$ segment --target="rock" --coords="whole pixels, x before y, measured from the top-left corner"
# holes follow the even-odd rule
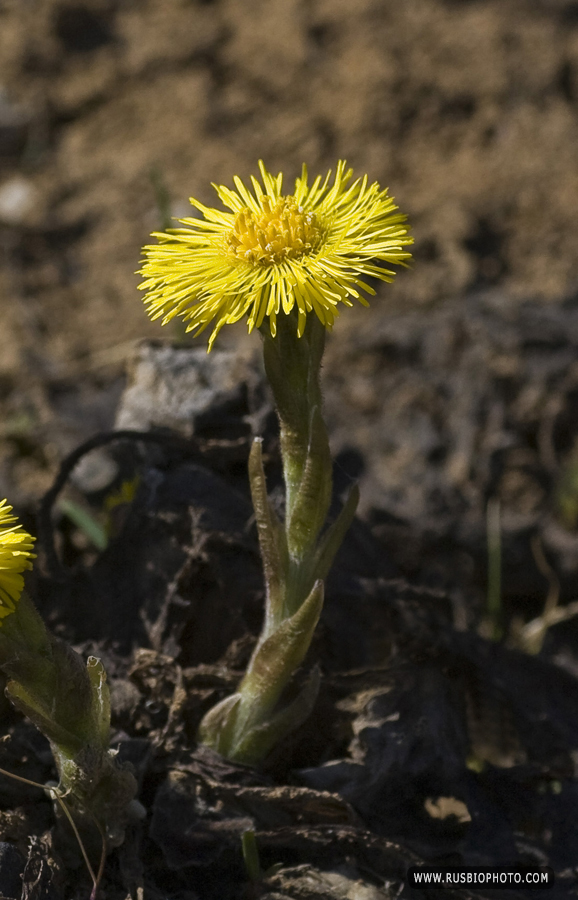
[[[31,182],[19,176],[15,176],[0,186],[0,221],[13,226],[22,223],[27,217],[34,205],[35,197],[35,189]],[[0,126],[0,141],[1,139],[1,124]]]
[[[166,345],[155,342],[147,342],[139,344],[134,358],[129,365],[129,383],[122,397],[116,419],[117,429],[148,430],[154,427],[167,427],[191,436],[208,412],[236,405],[246,391],[261,382],[261,377],[254,356],[217,349],[208,354],[205,348]]]
[[[99,448],[84,456],[77,464],[71,475],[71,480],[78,489],[86,493],[98,492],[110,486],[117,476],[119,469],[118,465],[105,449]]]

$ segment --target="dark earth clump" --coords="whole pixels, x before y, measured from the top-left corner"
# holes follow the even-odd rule
[[[258,632],[263,600],[259,555],[244,463],[254,431],[262,433],[273,498],[280,487],[277,434],[267,391],[249,358],[242,377],[235,355],[216,351],[211,365],[236,368],[238,383],[229,394],[215,392],[171,430],[159,422],[146,431],[118,430],[97,436],[67,459],[39,514],[44,565],[36,569],[32,591],[50,626],[83,652],[100,655],[108,669],[112,690],[114,743],[138,773],[147,819],[109,859],[104,882],[105,896],[168,898],[328,898],[398,896],[408,867],[426,861],[480,865],[518,862],[551,865],[558,878],[552,897],[571,895],[578,844],[575,762],[578,746],[578,685],[572,670],[578,662],[578,649],[572,628],[560,626],[557,640],[546,641],[539,656],[484,638],[456,623],[463,597],[481,587],[475,572],[453,584],[454,594],[408,581],[396,560],[396,541],[356,520],[330,577],[322,621],[298,681],[317,663],[324,672],[314,714],[257,769],[234,765],[195,744],[196,730],[203,714],[237,685]],[[74,545],[72,532],[53,528],[51,513],[76,464],[96,449],[116,462],[120,477],[136,486],[131,500],[115,507],[108,546],[97,556]],[[53,896],[85,896],[89,885],[81,867],[71,876],[72,849],[52,827],[50,807],[29,788],[7,780],[0,784],[4,835],[25,857],[41,860]],[[191,377],[207,360],[196,349],[142,346],[118,418],[145,417],[148,395],[151,419],[176,413],[158,411],[156,400],[167,377],[179,408],[179,376],[192,406]],[[2,766],[35,781],[52,775],[50,755],[32,727],[6,710],[11,739],[2,750]],[[252,882],[243,864],[241,836],[254,832],[263,874]],[[467,552],[445,532],[446,556]],[[86,495],[95,513],[103,505],[102,491]],[[511,628],[512,611],[506,603],[501,628]],[[139,379],[157,363],[155,379]],[[480,890],[455,896],[491,896]]]

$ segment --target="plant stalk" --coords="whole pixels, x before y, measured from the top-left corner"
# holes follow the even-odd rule
[[[280,440],[285,489],[285,518],[282,524],[268,499],[260,438],[254,442],[249,459],[249,477],[263,564],[266,591],[263,629],[237,693],[226,698],[206,715],[200,727],[200,740],[230,759],[245,763],[258,763],[284,735],[298,727],[309,715],[316,700],[320,675],[316,668],[291,702],[284,699],[285,690],[308,651],[323,606],[324,582],[334,557],[353,518],[359,495],[354,487],[337,521],[322,535],[332,496],[332,466],[328,436],[322,413],[320,374],[326,330],[315,315],[309,316],[303,336],[298,338],[296,315],[282,315],[274,337],[266,326],[262,328],[265,371],[273,392],[280,428]]]

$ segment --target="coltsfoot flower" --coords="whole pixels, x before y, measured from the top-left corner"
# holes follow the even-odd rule
[[[1,500],[0,505],[0,626],[3,619],[14,612],[24,586],[23,571],[32,568],[31,559],[35,558],[33,551],[34,538],[19,525],[15,516],[11,515],[12,507],[8,505],[6,500]]]
[[[362,277],[391,282],[396,272],[378,263],[403,264],[412,254],[404,249],[413,242],[392,198],[375,183],[369,185],[367,176],[350,184],[353,172],[340,160],[331,185],[331,172],[309,184],[305,165],[291,195],[282,194],[282,174],[274,178],[259,161],[263,186],[252,176],[253,193],[235,176],[236,191],[213,184],[221,201],[231,212],[208,208],[192,197],[190,201],[205,217],[178,220],[185,227],[154,234],[160,243],[144,247],[141,290],[146,291],[145,303],[152,319],[163,317],[163,324],[180,315],[187,324],[187,331],[201,332],[213,321],[214,328],[209,341],[209,350],[222,326],[247,316],[249,333],[268,319],[272,336],[276,335],[276,317],[298,309],[297,335],[303,335],[308,314],[314,313],[326,328],[332,329],[341,303],[352,307],[352,298],[368,306],[364,293],[372,295],[376,292]]]

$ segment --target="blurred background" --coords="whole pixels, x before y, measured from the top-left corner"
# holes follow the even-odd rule
[[[331,337],[325,370],[327,413],[343,479],[362,478],[362,513],[408,574],[428,564],[428,580],[474,582],[472,571],[484,569],[487,501],[499,499],[507,571],[503,590],[521,605],[533,597],[537,610],[555,576],[570,599],[578,567],[578,423],[578,3],[562,0],[226,0],[0,0],[0,494],[30,510],[51,483],[60,459],[82,440],[112,425],[135,340],[172,336],[147,319],[136,287],[140,248],[167,217],[187,215],[189,195],[213,205],[211,182],[230,184],[234,174],[249,177],[261,157],[271,171],[284,171],[289,190],[304,160],[313,174],[323,173],[343,157],[360,173],[387,185],[414,228],[416,263],[390,286],[381,286],[370,310],[347,310]],[[222,334],[221,348],[248,342],[243,326]],[[545,568],[536,555],[536,534],[547,559]]]

